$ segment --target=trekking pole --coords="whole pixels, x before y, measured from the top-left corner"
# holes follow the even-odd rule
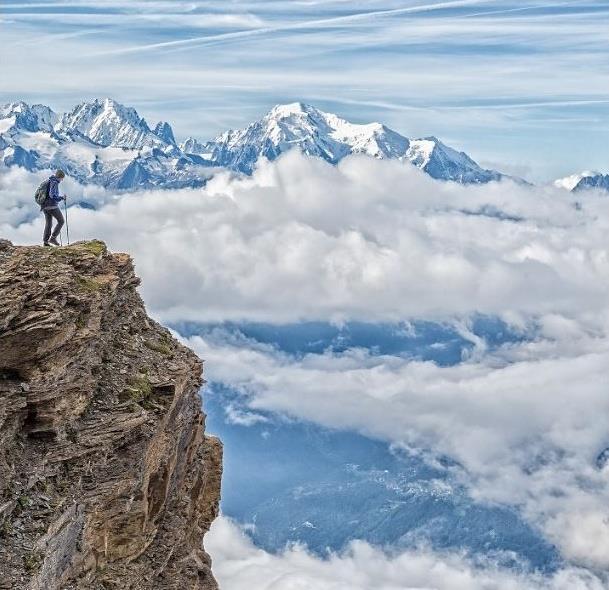
[[[69,231],[68,214],[67,205],[67,197],[65,197],[64,200],[64,205],[65,217],[66,225],[67,245],[69,245],[70,244]]]

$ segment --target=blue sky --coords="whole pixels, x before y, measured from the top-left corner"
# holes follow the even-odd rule
[[[163,117],[174,124],[178,138],[192,135],[204,139],[230,127],[239,127],[262,115],[275,103],[302,100],[360,123],[377,119],[409,136],[436,135],[483,163],[540,180],[564,175],[586,168],[606,170],[609,103],[609,46],[607,42],[609,2],[598,0],[545,1],[535,0],[371,0],[235,1],[221,3],[206,1],[144,1],[5,1],[0,18],[3,42],[1,99],[43,102],[60,111],[95,96],[110,96],[135,107],[151,122]]]

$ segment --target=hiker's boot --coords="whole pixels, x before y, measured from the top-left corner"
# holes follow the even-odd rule
[[[43,242],[43,246],[46,247],[51,247],[51,245],[48,241],[44,241],[46,242]]]
[[[55,246],[60,246],[60,244],[55,236],[53,236],[49,239],[49,243],[54,245]]]

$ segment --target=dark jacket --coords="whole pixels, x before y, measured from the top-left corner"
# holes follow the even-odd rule
[[[59,190],[58,188],[60,180],[54,175],[49,177],[49,181],[47,198],[44,203],[43,208],[46,209],[56,208],[63,199],[63,197],[59,195]]]

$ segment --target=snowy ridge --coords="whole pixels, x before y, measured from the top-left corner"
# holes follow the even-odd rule
[[[49,107],[39,104],[29,106],[22,101],[0,105],[0,121],[5,124],[0,127],[2,134],[12,128],[17,129],[23,129],[31,131],[43,131],[52,132],[54,126],[57,122],[57,116]],[[11,121],[10,125],[6,125],[6,121]]]
[[[604,175],[599,173],[590,176],[586,176],[581,179],[574,188],[573,191],[576,192],[593,189],[600,189],[605,191],[609,191],[609,174]]]
[[[270,160],[291,149],[298,148],[305,154],[320,157],[331,163],[336,163],[349,154],[364,154],[380,159],[395,159],[409,161],[435,178],[466,183],[478,183],[501,179],[503,175],[495,171],[483,169],[464,153],[453,150],[434,137],[411,140],[379,123],[361,124],[351,123],[333,114],[324,112],[302,102],[275,106],[264,118],[240,130],[227,131],[211,142],[190,146],[198,150],[192,153],[205,154],[215,164],[250,174],[259,158],[264,157]]]
[[[599,172],[591,171],[584,171],[554,181],[554,186],[575,192],[592,189],[599,189],[609,191],[609,174],[603,174]]]
[[[171,125],[167,122],[161,121],[156,126],[154,130],[154,134],[163,140],[168,144],[172,145],[176,145],[175,139]]]
[[[177,145],[170,123],[163,121],[151,128],[135,109],[106,98],[81,103],[67,113],[59,114],[44,105],[29,105],[21,101],[0,106],[0,162],[33,170],[49,169],[61,166],[82,183],[91,183],[122,190],[157,187],[200,187],[219,167],[250,175],[261,158],[272,160],[289,150],[296,149],[334,164],[350,154],[363,154],[379,159],[393,159],[411,163],[437,179],[466,183],[483,183],[508,177],[496,171],[484,169],[465,154],[448,147],[435,137],[409,139],[379,123],[355,124],[300,102],[275,106],[261,119],[241,129],[227,131],[210,141],[202,142],[192,137]]]
[[[78,105],[69,113],[63,115],[55,129],[57,133],[69,135],[75,132],[97,144],[106,147],[110,146],[136,149],[144,147],[166,147],[169,142],[152,132],[143,118],[139,117],[135,109],[126,107],[108,98],[103,100],[97,99],[90,103],[83,103]]]
[[[135,109],[126,107],[109,98],[79,104],[68,113],[58,114],[43,105],[28,105],[22,102],[0,106],[0,161],[8,166],[17,165],[33,171],[61,167],[83,184],[95,184],[122,190],[139,188],[201,186],[210,175],[208,166],[197,156],[187,156],[176,146],[172,128],[167,122],[159,122],[153,131]]]
[[[555,180],[553,184],[559,188],[563,188],[567,190],[572,191],[578,184],[583,178],[591,177],[597,175],[598,173],[590,171],[583,171],[583,172],[574,174],[566,177]]]

